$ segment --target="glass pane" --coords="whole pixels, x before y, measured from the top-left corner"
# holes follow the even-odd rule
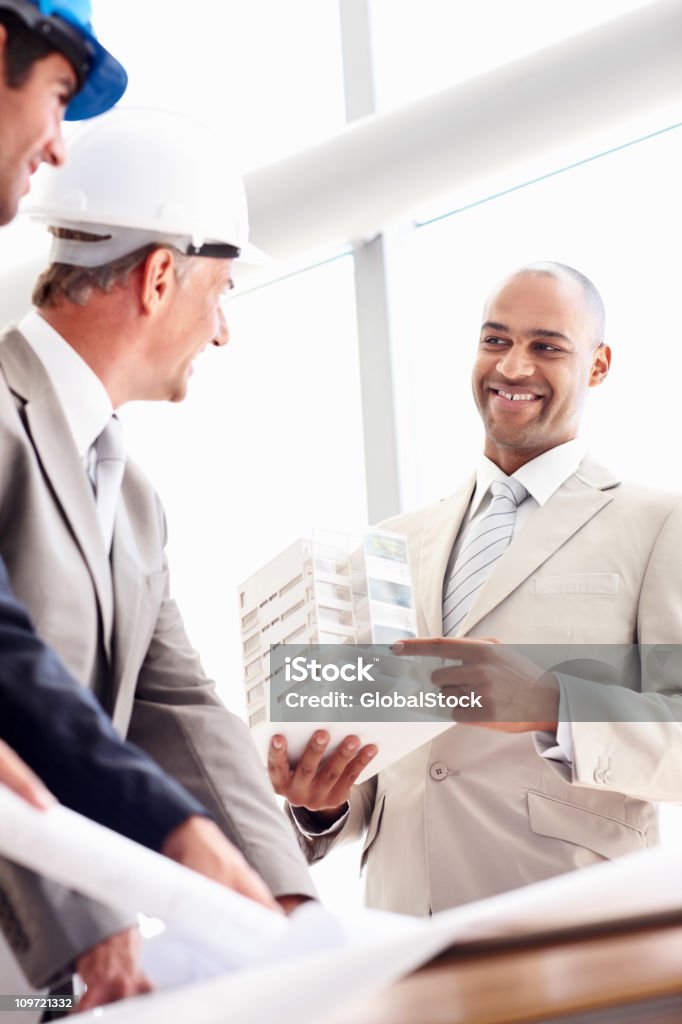
[[[229,135],[243,170],[261,164],[303,147],[340,128],[344,121],[343,92],[338,0],[211,0],[192,0],[191,11],[157,0],[117,0],[96,5],[95,24],[99,37],[125,64],[131,82],[121,105],[166,107],[195,114],[215,125],[216,131]]]
[[[417,7],[411,0],[372,0],[372,16],[376,88],[378,108],[394,107],[507,63],[646,4],[649,0],[601,0],[598,4],[586,0],[560,5],[542,0],[479,0],[465,5],[448,0],[422,0]]]

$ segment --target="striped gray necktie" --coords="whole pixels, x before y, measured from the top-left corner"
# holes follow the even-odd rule
[[[478,592],[511,541],[518,507],[527,496],[527,491],[520,482],[513,478],[506,477],[491,484],[492,497],[486,513],[468,527],[460,550],[444,585],[443,610],[443,637],[455,635],[473,604]]]

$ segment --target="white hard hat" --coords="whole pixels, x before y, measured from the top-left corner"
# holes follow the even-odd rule
[[[105,236],[101,242],[54,239],[51,261],[89,267],[102,265],[153,241],[173,245],[189,256],[240,257],[246,262],[264,262],[264,255],[248,244],[248,216],[243,182],[221,150],[214,133],[193,119],[165,110],[116,110],[92,121],[68,140],[66,165],[56,170],[48,168],[39,176],[23,210],[48,225]]]

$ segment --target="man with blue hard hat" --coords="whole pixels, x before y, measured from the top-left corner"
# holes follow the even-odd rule
[[[19,200],[28,190],[30,177],[43,161],[56,166],[64,162],[64,150],[61,129],[61,119],[78,120],[98,115],[112,107],[123,94],[127,84],[126,72],[116,59],[99,43],[92,27],[90,0],[0,0],[0,211],[0,224],[7,224],[16,213]]]

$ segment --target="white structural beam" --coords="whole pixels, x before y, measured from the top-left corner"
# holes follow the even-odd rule
[[[401,299],[400,291],[393,286],[388,238],[382,233],[369,240],[355,242],[353,249],[357,331],[363,428],[363,440],[368,522],[375,523],[401,511],[401,495],[397,421],[393,380],[392,337],[392,318]],[[339,0],[346,114],[349,123],[373,114],[375,109],[371,15],[372,0]]]
[[[372,238],[387,224],[409,216],[428,202],[447,198],[487,177],[497,168],[523,169],[569,147],[586,145],[583,156],[589,156],[606,136],[611,144],[631,140],[633,124],[640,134],[665,126],[660,117],[682,119],[682,6],[679,0],[660,1],[397,110],[356,121],[332,138],[246,176],[254,241],[279,260],[293,263],[336,244]]]
[[[371,13],[372,0],[339,0],[343,72],[344,97],[346,121],[350,123],[375,113],[375,87],[373,67]]]
[[[405,306],[407,292],[404,253],[412,226],[390,229],[354,249],[356,310],[358,338],[368,522],[376,523],[400,512],[404,502],[403,468],[412,457],[412,437],[405,438],[412,423],[396,413],[396,380],[405,374],[406,348],[406,317]]]

